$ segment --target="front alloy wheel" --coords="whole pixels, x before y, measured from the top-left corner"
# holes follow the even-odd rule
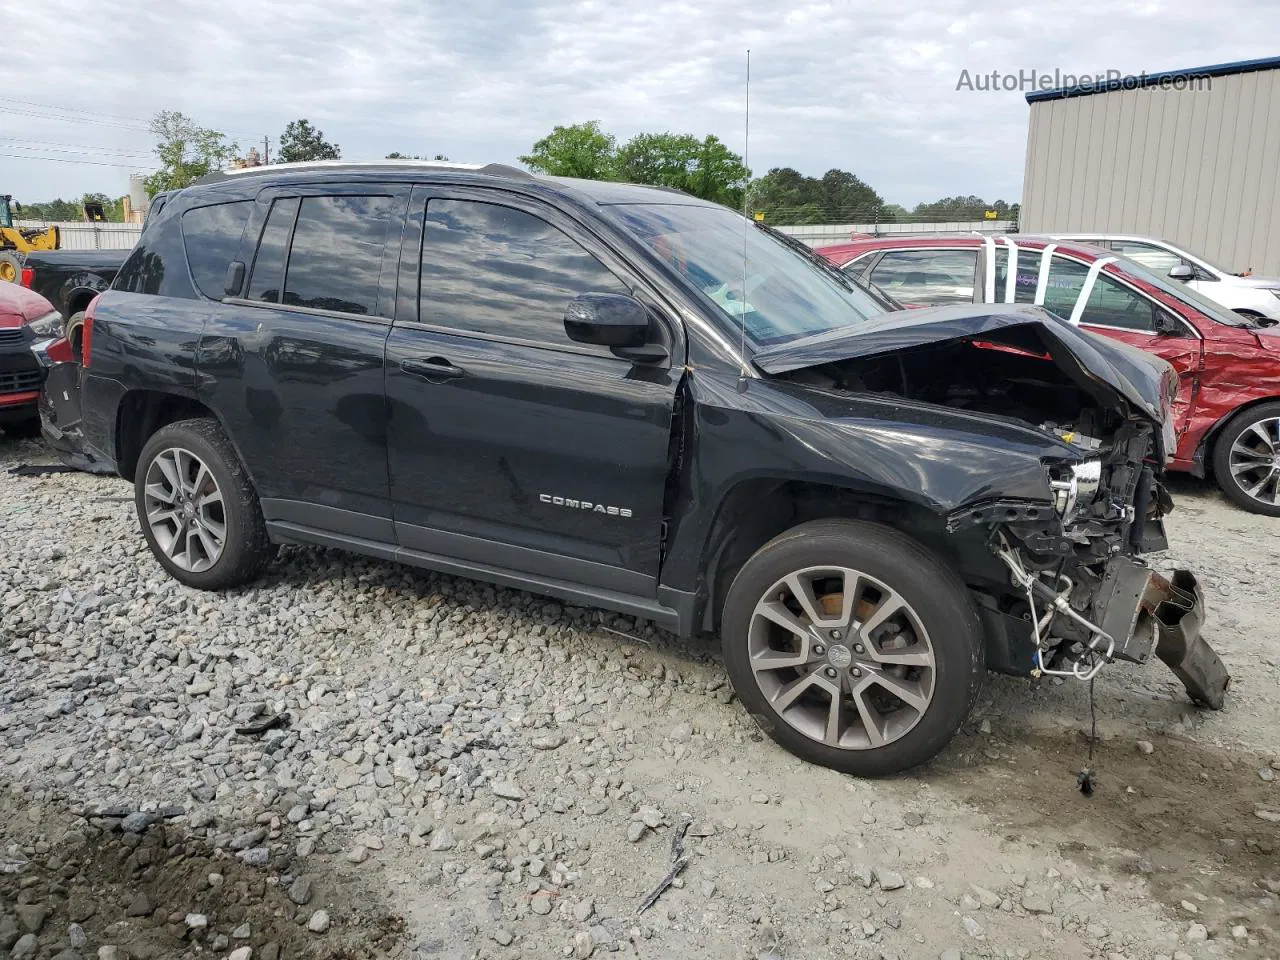
[[[968,590],[952,568],[916,540],[884,525],[845,519],[826,519],[802,523],[762,546],[738,571],[725,599],[720,628],[725,665],[737,695],[764,732],[789,751],[809,761],[863,777],[897,773],[929,760],[952,738],[973,705],[985,673],[985,648],[976,610]]]
[[[1252,512],[1280,516],[1280,403],[1268,402],[1242,412],[1226,424],[1216,442],[1213,463],[1215,476],[1224,493],[1237,504]]]
[[[144,506],[148,525],[158,547],[181,570],[196,573],[206,571],[218,561],[223,552],[226,536],[226,520],[223,494],[207,465],[191,451],[180,448],[169,448],[159,452],[148,467],[144,490]]]
[[[908,733],[923,717],[933,697],[937,661],[927,631],[910,605],[897,593],[873,576],[847,567],[811,567],[789,574],[772,585],[754,607],[748,640],[751,667],[759,687],[783,721],[805,736],[834,748],[859,750],[882,747]]]

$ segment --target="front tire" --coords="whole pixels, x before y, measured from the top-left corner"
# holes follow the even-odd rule
[[[757,551],[739,571],[728,593],[722,619],[722,645],[726,667],[736,693],[763,731],[787,750],[809,761],[860,777],[895,774],[929,760],[948,743],[968,715],[985,677],[985,651],[978,617],[966,588],[954,571],[916,541],[890,528],[868,522],[830,519],[804,523],[776,537]]]
[[[1255,406],[1236,415],[1224,426],[1215,443],[1213,465],[1215,479],[1226,496],[1236,504],[1251,512],[1272,516],[1280,516],[1280,402],[1272,401]]]
[[[142,531],[155,557],[171,576],[188,586],[205,590],[219,590],[244,584],[256,578],[276,553],[268,538],[257,495],[229,440],[216,422],[210,419],[190,419],[169,424],[154,433],[142,450],[135,473],[135,504]]]
[[[0,281],[19,283],[21,276],[21,272],[25,258],[12,250],[0,251]]]

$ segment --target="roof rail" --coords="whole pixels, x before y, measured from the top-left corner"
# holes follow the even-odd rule
[[[322,172],[358,168],[410,168],[426,170],[463,171],[510,179],[535,180],[533,175],[516,167],[498,163],[480,164],[436,160],[384,159],[372,161],[324,160],[279,163],[217,171],[195,180],[195,184],[215,183],[228,179],[265,175],[283,171],[311,171]]]

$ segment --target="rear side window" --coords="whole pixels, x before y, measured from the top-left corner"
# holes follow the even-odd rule
[[[122,266],[112,284],[112,290],[130,293],[189,299],[196,297],[185,263],[185,256],[179,218],[160,213],[150,219],[133,251]]]
[[[892,297],[905,306],[930,306],[973,302],[977,255],[976,250],[955,250],[937,249],[916,251],[904,250],[891,250],[884,255],[871,272],[869,279]]]
[[[570,344],[563,325],[564,309],[574,297],[587,292],[630,294],[629,289],[604,265],[560,229],[533,214],[488,202],[433,199],[428,203],[422,256],[419,321],[455,329],[560,345]]]
[[[1044,307],[1064,319],[1070,318],[1083,287],[1089,270],[1088,266],[1055,254],[1052,258],[1046,284],[1043,302]]]
[[[244,228],[253,207],[253,200],[229,203],[190,209],[182,215],[182,228],[188,262],[197,288],[207,297],[219,299],[225,295],[225,280],[229,263],[236,258]]]
[[[262,235],[252,269],[249,290],[249,299],[272,303],[279,303],[289,242],[299,205],[298,198],[285,198],[274,201]]]
[[[1019,249],[1016,270],[1014,303],[1034,303],[1042,255],[1040,250]],[[1005,299],[1009,253],[1006,247],[997,247],[995,251],[995,302],[1002,303]]]
[[[387,229],[393,218],[395,204],[390,196],[331,196],[327,197],[307,197],[302,200],[288,260],[283,303],[288,305],[372,316],[376,310],[381,267]]]

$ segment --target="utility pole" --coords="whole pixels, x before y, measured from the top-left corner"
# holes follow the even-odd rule
[[[263,142],[264,146],[263,157],[262,161],[265,166],[270,163],[269,157],[269,138],[264,135]]]

